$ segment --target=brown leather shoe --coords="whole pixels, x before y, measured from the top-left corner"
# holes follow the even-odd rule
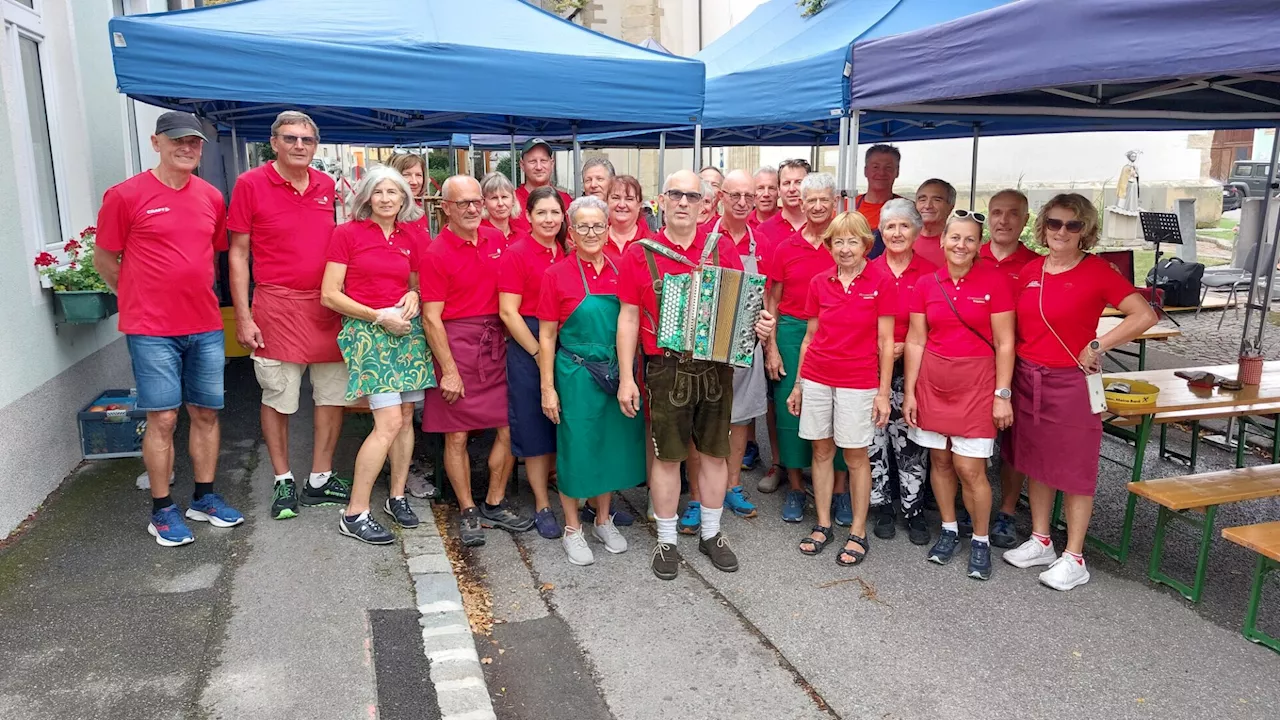
[[[738,560],[723,532],[719,532],[710,539],[701,539],[699,543],[699,550],[710,559],[711,563],[719,570],[723,572],[736,572],[739,568]]]
[[[678,550],[674,544],[666,544],[657,542],[652,552],[651,569],[655,576],[663,580],[673,580],[677,577],[679,564],[682,558]]]

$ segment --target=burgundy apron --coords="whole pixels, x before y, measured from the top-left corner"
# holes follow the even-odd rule
[[[423,430],[432,433],[464,432],[508,426],[508,401],[505,329],[497,314],[444,321],[449,346],[463,384],[464,396],[452,404],[446,402],[439,387],[426,391]],[[444,377],[436,360],[437,381],[442,382]]]
[[[996,438],[996,431],[993,416],[995,381],[995,356],[951,358],[944,357],[926,348],[915,385],[918,423],[922,429],[952,437],[961,437],[969,439]]]
[[[343,358],[336,339],[343,326],[340,314],[320,305],[320,290],[298,290],[270,284],[256,284],[254,293],[252,315],[262,334],[264,346],[256,349],[253,353],[255,357],[300,364],[341,363]]]
[[[1055,489],[1071,494],[1093,496],[1096,488],[1102,433],[1101,415],[1092,413],[1084,374],[1077,367],[1051,368],[1019,359],[1016,363],[1012,383],[1014,423],[1006,432],[1001,445],[1003,459],[1028,476]]]

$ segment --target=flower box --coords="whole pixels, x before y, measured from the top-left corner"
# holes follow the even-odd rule
[[[69,324],[90,324],[98,322],[116,313],[118,309],[116,296],[112,293],[93,290],[83,291],[55,291],[55,297],[63,315],[64,321]]]

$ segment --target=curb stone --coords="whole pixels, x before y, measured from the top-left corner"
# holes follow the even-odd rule
[[[435,522],[424,522],[416,532],[402,534],[401,540],[414,588],[420,619],[424,652],[429,661],[431,681],[435,687],[443,720],[496,720],[484,675],[467,617],[463,609],[461,596]]]

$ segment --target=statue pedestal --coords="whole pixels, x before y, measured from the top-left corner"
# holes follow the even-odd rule
[[[1138,212],[1112,206],[1105,208],[1102,232],[1102,244],[1107,247],[1133,247],[1145,245],[1142,236]]]

